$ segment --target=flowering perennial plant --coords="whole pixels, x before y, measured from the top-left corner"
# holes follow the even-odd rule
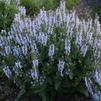
[[[100,25],[98,19],[95,19],[93,27],[92,19],[88,19],[88,21],[83,20],[81,21],[78,17],[75,10],[71,11],[67,11],[65,8],[65,2],[61,2],[60,5],[55,11],[47,12],[45,10],[41,9],[39,14],[33,19],[26,17],[26,13],[25,15],[26,10],[25,9],[21,7],[21,9],[19,13],[15,15],[15,17],[10,31],[8,32],[2,30],[0,34],[0,58],[2,62],[1,65],[5,74],[8,78],[11,78],[14,82],[18,86],[24,91],[30,89],[35,89],[31,92],[37,93],[42,96],[43,101],[47,101],[54,95],[55,97],[55,92],[60,94],[64,93],[68,93],[83,92],[85,87],[84,82],[84,78],[89,75],[92,71],[101,65],[101,32]]]

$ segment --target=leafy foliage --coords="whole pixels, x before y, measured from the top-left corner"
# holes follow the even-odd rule
[[[60,0],[40,0],[42,1],[38,0],[21,0],[21,4],[23,7],[24,5],[27,10],[27,14],[30,15],[39,14],[37,13],[41,10],[40,9],[44,8],[46,10],[52,10],[56,9],[59,5],[60,4]],[[72,9],[73,7],[78,6],[81,2],[81,0],[65,0],[66,2],[66,6],[68,9]]]
[[[29,15],[33,15],[38,14],[38,13],[40,10],[41,9],[44,7],[45,10],[53,9],[57,7],[58,6],[60,1],[58,0],[40,0],[42,1],[38,0],[21,0],[21,4],[23,7],[24,5],[27,11],[28,16]]]
[[[60,0],[44,0],[43,5],[43,7],[46,9],[44,10],[49,10],[57,8],[59,6]]]
[[[72,9],[72,8],[77,6],[80,5],[80,4],[82,0],[64,0],[66,1],[66,5],[68,9]]]
[[[21,5],[24,6],[25,6],[27,13],[27,14],[32,15],[37,14],[35,13],[39,12],[40,8],[42,5],[42,0],[41,1],[39,0],[21,0]]]
[[[3,30],[9,30],[14,19],[14,16],[17,11],[16,7],[13,0],[8,6],[3,0],[1,1],[0,2],[0,31]]]

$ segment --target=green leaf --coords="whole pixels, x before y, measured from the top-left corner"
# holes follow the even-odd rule
[[[18,94],[17,98],[14,100],[18,101],[19,101],[19,100],[26,92],[25,87],[23,85],[19,88],[21,89],[19,93]]]
[[[55,81],[54,85],[56,90],[58,90],[61,84],[61,79],[58,77]]]
[[[0,76],[1,78],[3,74],[3,70],[1,66],[0,68]]]

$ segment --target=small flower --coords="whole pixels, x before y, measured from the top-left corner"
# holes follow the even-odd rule
[[[15,19],[13,19],[17,22],[19,22],[21,18],[20,12],[19,14],[15,14]]]
[[[71,44],[70,40],[66,39],[65,40],[65,50],[66,54],[69,54],[71,49]]]
[[[12,73],[8,66],[5,66],[3,69],[4,72],[7,77],[10,78],[10,77],[12,74]]]
[[[34,68],[38,67],[39,61],[36,59],[35,59],[32,61],[33,65]]]
[[[101,75],[101,71],[100,70],[96,70],[95,74],[96,80],[101,87],[101,78],[100,80]]]
[[[83,53],[83,56],[85,56],[88,49],[88,47],[85,43],[83,46],[82,44],[81,51],[82,55]]]
[[[19,10],[21,15],[25,15],[26,14],[26,10],[25,7],[19,7]]]
[[[65,61],[61,60],[59,60],[58,67],[59,72],[60,70],[61,76],[63,76],[63,72],[65,63]]]
[[[82,35],[82,31],[80,34],[79,32],[79,36],[78,34],[76,38],[76,43],[80,46],[82,46],[82,41],[83,39]]]
[[[22,46],[21,49],[23,54],[26,55],[27,55],[28,51],[28,50],[27,46]]]
[[[11,50],[10,46],[5,46],[5,54],[8,55],[10,54]]]
[[[34,43],[32,44],[31,45],[31,49],[34,54],[35,52],[38,53],[38,49],[35,43]]]
[[[22,67],[21,62],[18,61],[16,62],[15,63],[16,68],[21,69]]]
[[[87,39],[90,43],[92,40],[93,33],[92,32],[88,32],[87,35]]]
[[[15,65],[13,68],[13,70],[15,74],[15,76],[20,76],[20,72],[18,68],[17,69]]]
[[[20,54],[17,47],[15,45],[12,50],[13,50],[13,54],[16,56],[20,56],[18,55]]]
[[[44,36],[42,39],[43,46],[44,44],[46,46],[47,45],[48,37],[49,36]]]
[[[17,43],[21,43],[21,41],[18,35],[19,34],[15,34],[15,38],[17,42]]]
[[[49,49],[48,56],[52,57],[55,53],[55,48],[54,44],[51,44],[49,47]]]
[[[31,75],[32,79],[33,77],[33,80],[38,79],[38,74],[36,69],[32,70],[31,68],[31,73],[30,71]]]

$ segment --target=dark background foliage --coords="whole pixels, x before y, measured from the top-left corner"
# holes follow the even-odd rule
[[[90,11],[91,9],[91,14],[92,18],[95,18],[97,14],[98,17],[99,15],[99,20],[101,23],[101,0],[82,0],[83,6],[85,7],[89,7]]]
[[[12,3],[11,1],[10,5],[7,5],[4,1],[0,1],[0,31],[3,30],[7,30],[8,31],[9,30],[14,19],[15,14],[17,11],[16,7],[13,1]]]

